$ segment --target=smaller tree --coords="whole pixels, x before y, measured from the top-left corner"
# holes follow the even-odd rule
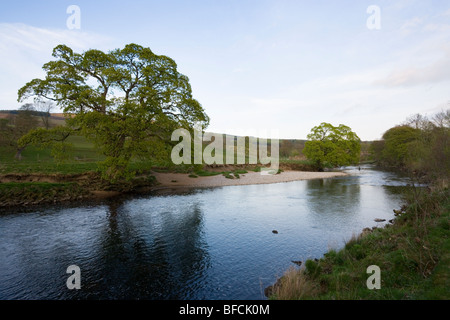
[[[34,102],[34,104],[36,111],[38,111],[40,117],[44,126],[47,131],[50,127],[50,121],[51,111],[55,108],[54,104],[50,101],[38,98],[36,98]]]
[[[31,104],[28,103],[21,106],[15,119],[15,126],[13,131],[13,135],[14,143],[16,147],[16,151],[15,158],[21,161],[22,157],[22,153],[26,146],[17,145],[17,139],[18,139],[29,132],[34,129],[38,126],[38,119],[34,116],[35,112],[35,107]]]
[[[450,128],[450,109],[445,110],[447,111],[441,111],[434,115],[433,119],[432,119],[434,124],[439,128]],[[450,107],[450,102],[449,105]]]
[[[350,127],[341,124],[337,127],[325,122],[311,129],[311,133],[307,135],[308,140],[305,144],[303,152],[308,159],[314,161],[316,168],[321,172],[326,164],[336,167],[354,164],[359,162],[361,147],[359,137],[352,131]]]

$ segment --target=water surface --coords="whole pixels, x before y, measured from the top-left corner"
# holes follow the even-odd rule
[[[0,215],[0,299],[253,299],[265,299],[263,291],[290,267],[295,266],[291,261],[319,258],[330,248],[341,248],[346,241],[366,227],[383,226],[373,219],[393,219],[393,209],[400,207],[401,201],[398,190],[407,183],[394,174],[376,170],[368,166],[360,168],[347,168],[348,176],[334,178],[261,185],[235,186],[193,190],[180,194],[151,195],[67,206],[55,206],[23,212]],[[71,265],[78,265],[81,271],[81,290],[68,290],[66,268]]]

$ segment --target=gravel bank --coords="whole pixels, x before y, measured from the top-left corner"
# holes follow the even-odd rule
[[[259,172],[249,172],[245,174],[239,174],[240,178],[230,179],[227,178],[221,174],[214,176],[200,176],[196,178],[189,177],[189,174],[173,173],[153,173],[159,183],[159,187],[215,187],[237,185],[265,184],[286,182],[302,180],[330,178],[340,176],[345,176],[346,174],[342,172],[315,172],[293,171],[284,171],[276,175],[262,174]]]

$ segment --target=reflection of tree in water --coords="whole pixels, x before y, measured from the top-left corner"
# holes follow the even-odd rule
[[[344,224],[346,219],[350,219],[360,210],[360,186],[358,182],[359,177],[346,177],[344,178],[307,180],[307,187],[309,199],[307,203],[309,211],[313,213],[312,218],[317,219],[317,223],[326,224],[333,224],[332,216],[343,220]]]
[[[177,208],[177,212],[166,211],[162,212],[155,211],[148,214],[132,206],[124,208],[120,202],[110,204],[109,224],[103,235],[101,251],[102,255],[99,270],[95,271],[100,279],[99,287],[95,288],[95,297],[109,299],[187,299],[195,293],[195,280],[201,278],[208,265],[208,256],[202,236],[203,216],[198,204],[193,204],[185,208]]]

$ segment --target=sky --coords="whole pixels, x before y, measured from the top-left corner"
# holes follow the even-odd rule
[[[177,63],[178,71],[189,78],[194,98],[200,102],[211,120],[208,131],[238,135],[245,134],[285,139],[305,139],[311,128],[323,122],[348,125],[363,141],[380,139],[386,130],[405,121],[408,117],[418,113],[429,116],[450,107],[450,1],[445,0],[228,0],[83,1],[79,0],[27,1],[15,0],[0,4],[0,109],[18,109],[23,103],[17,102],[17,91],[31,79],[45,77],[42,66],[52,59],[52,49],[59,44],[66,44],[79,54],[89,49],[99,49],[106,52],[133,43],[148,47],[156,54],[169,56]],[[71,5],[76,5],[79,11],[72,11]]]

